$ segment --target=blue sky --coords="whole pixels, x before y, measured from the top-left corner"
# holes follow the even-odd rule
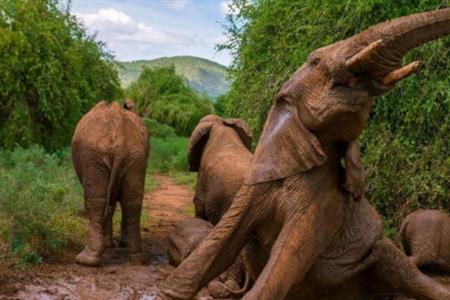
[[[86,27],[90,33],[98,32],[98,39],[107,43],[107,48],[115,55],[118,60],[127,61],[142,59],[152,59],[165,56],[188,55],[203,57],[228,66],[232,59],[226,51],[217,52],[215,48],[216,44],[223,42],[226,38],[222,24],[225,20],[226,14],[231,12],[229,6],[229,0],[72,0],[72,12]]]

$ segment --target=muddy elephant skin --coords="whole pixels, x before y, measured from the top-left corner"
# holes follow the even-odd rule
[[[211,223],[201,219],[196,218],[194,219],[188,219],[176,225],[174,230],[168,235],[168,255],[170,264],[177,266],[191,253],[210,232],[213,227]],[[244,266],[240,256],[228,270],[209,283],[208,288],[209,294],[215,298],[232,298],[237,296],[241,296],[243,291],[247,288],[248,284],[248,278],[245,277]]]
[[[428,266],[433,267],[437,267],[443,271],[450,272],[450,216],[443,212],[438,210],[419,210],[410,214],[404,219],[400,228],[398,237],[402,242],[403,248],[413,263],[420,267]]]
[[[121,243],[127,244],[129,262],[145,263],[145,257],[142,251],[140,232],[140,217],[143,198],[145,175],[149,150],[149,138],[146,128],[134,110],[134,105],[131,100],[126,100],[123,108],[116,102],[111,104],[101,101],[80,120],[75,130],[72,142],[72,157],[74,166],[79,179],[83,187],[86,211],[89,219],[89,230],[87,242],[84,250],[75,258],[78,264],[89,266],[99,266],[105,247],[113,246],[112,235],[112,216],[114,212],[116,202],[120,203],[122,212]]]
[[[359,150],[356,140],[366,124],[374,96],[381,95],[392,89],[397,82],[418,70],[418,61],[402,67],[403,56],[409,51],[427,42],[450,33],[450,8],[395,19],[370,28],[357,35],[312,52],[307,60],[282,87],[270,112],[256,150],[250,170],[230,207],[205,240],[178,267],[160,286],[157,299],[192,299],[201,288],[231,265],[245,246],[250,248],[253,258],[251,271],[257,282],[242,298],[248,300],[301,299],[370,299],[379,293],[403,294],[418,299],[450,299],[450,291],[421,272],[390,240],[383,236],[380,218],[363,196],[364,179]]]
[[[224,119],[215,115],[209,115],[201,119],[191,135],[189,143],[188,156],[190,171],[198,171],[197,184],[194,199],[196,217],[210,221],[213,225],[217,224],[224,213],[229,207],[234,197],[240,188],[244,180],[245,174],[249,171],[253,154],[249,151],[253,140],[251,131],[243,121],[238,119]]]

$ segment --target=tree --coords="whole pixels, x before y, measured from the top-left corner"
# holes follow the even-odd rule
[[[141,116],[154,119],[160,123],[168,125],[173,127],[178,135],[189,136],[194,128],[202,117],[206,115],[214,112],[213,105],[207,96],[199,95],[191,88],[187,84],[184,79],[175,73],[175,69],[172,65],[171,67],[162,67],[153,69],[149,68],[144,68],[137,80],[131,84],[127,91],[127,96],[136,101],[137,108]]]
[[[96,41],[95,36],[88,35],[85,30],[69,12],[69,6],[62,10],[56,0],[38,0],[34,1],[16,0],[0,1],[0,104],[0,147],[27,146],[35,143],[43,145],[48,149],[53,150],[69,145],[75,125],[82,115],[101,99],[109,100],[119,97],[121,92],[118,76],[112,57],[106,50],[102,42]]]

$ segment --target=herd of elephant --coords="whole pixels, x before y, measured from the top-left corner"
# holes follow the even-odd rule
[[[387,93],[400,81],[420,69],[418,61],[402,66],[404,55],[416,47],[450,33],[450,7],[403,17],[376,25],[352,37],[313,51],[305,62],[281,88],[268,115],[263,132],[253,155],[251,129],[240,119],[226,119],[213,115],[205,116],[194,130],[189,141],[188,158],[190,171],[199,172],[194,199],[196,217],[178,224],[168,238],[169,261],[177,267],[157,288],[155,299],[193,299],[201,288],[207,287],[212,297],[254,300],[299,299],[410,299],[450,299],[450,289],[417,268],[431,265],[450,275],[450,216],[437,210],[421,210],[408,215],[399,232],[405,253],[384,235],[380,217],[364,196],[364,171],[357,139],[367,122],[374,97]],[[123,107],[116,103],[101,102],[82,118],[75,131],[72,144],[72,155],[75,168],[84,190],[85,205],[89,221],[89,232],[85,248],[76,258],[77,263],[89,266],[100,266],[104,249],[113,246],[111,221],[117,201],[122,206],[121,244],[127,247],[130,262],[145,263],[140,234],[140,219],[149,146],[148,134],[131,101],[127,99]]]

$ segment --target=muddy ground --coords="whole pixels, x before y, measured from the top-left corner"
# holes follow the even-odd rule
[[[170,177],[159,175],[154,175],[157,185],[154,191],[145,195],[143,213],[149,215],[149,221],[142,229],[144,247],[150,262],[146,265],[131,265],[127,263],[126,249],[117,247],[106,251],[102,268],[92,268],[80,266],[73,263],[76,252],[68,254],[62,261],[50,262],[34,267],[31,272],[21,273],[10,271],[0,278],[0,299],[58,299],[112,299],[149,300],[153,298],[156,285],[168,275],[173,268],[168,263],[166,252],[166,237],[175,224],[189,217],[192,211],[192,190],[186,187],[175,184]],[[198,299],[208,299],[209,297],[203,293]]]

